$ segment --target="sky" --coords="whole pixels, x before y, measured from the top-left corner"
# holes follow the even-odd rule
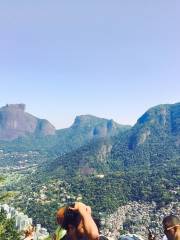
[[[19,0],[0,1],[0,106],[12,103],[26,103],[26,111],[40,118],[48,119],[57,129],[69,127],[77,115],[89,114],[109,119],[113,119],[119,123],[133,125],[142,114],[153,106],[160,104],[180,102],[180,0],[153,0],[149,1],[139,0],[75,0],[33,0],[29,1]]]

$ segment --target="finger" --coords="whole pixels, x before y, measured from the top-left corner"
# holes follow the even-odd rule
[[[79,209],[74,207],[72,207],[67,208],[73,211],[77,211]]]
[[[91,207],[89,206],[87,206],[86,209],[87,212],[91,214]]]

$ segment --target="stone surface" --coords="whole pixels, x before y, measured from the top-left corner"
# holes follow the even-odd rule
[[[25,111],[25,104],[8,104],[0,109],[0,140],[12,140],[29,134],[44,135],[50,135],[55,134],[55,128],[51,123],[46,120],[42,119],[40,119],[26,112]]]

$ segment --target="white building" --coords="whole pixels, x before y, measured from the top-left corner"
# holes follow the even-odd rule
[[[0,203],[0,210],[3,209],[5,210],[7,214],[7,218],[15,218],[15,225],[18,230],[18,231],[22,231],[27,229],[30,226],[32,226],[32,218],[29,218],[28,216],[21,212],[19,212],[12,207],[10,207],[6,204],[1,205]],[[46,228],[42,228],[41,225],[42,224],[38,224],[37,223],[35,232],[33,234],[33,240],[42,240],[48,237],[49,235]]]

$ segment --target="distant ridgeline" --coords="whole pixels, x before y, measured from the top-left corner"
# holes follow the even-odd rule
[[[141,117],[138,120],[134,126],[123,131],[110,138],[104,137],[96,139],[84,144],[79,148],[57,158],[44,167],[51,169],[51,174],[59,175],[63,172],[67,177],[71,176],[88,175],[99,173],[106,173],[120,171],[149,170],[161,168],[169,169],[169,167],[179,169],[180,149],[180,103],[172,105],[160,105],[149,110]],[[87,126],[83,125],[83,130]]]
[[[144,168],[149,169],[163,165],[164,166],[170,163],[178,164],[180,156],[180,103],[174,104],[159,105],[150,109],[138,119],[136,124],[132,127],[118,124],[113,121],[95,117],[90,115],[83,115],[76,118],[72,126],[65,129],[57,130],[46,120],[39,119],[25,112],[25,104],[11,104],[4,107],[0,108],[0,148],[9,151],[25,151],[32,150],[45,151],[54,155],[63,154],[63,157],[57,158],[54,162],[56,173],[60,167],[67,169],[73,164],[80,173],[87,172],[93,173],[98,171],[107,170],[107,171],[128,170],[136,168]]]
[[[65,129],[57,130],[55,128],[50,122],[44,119],[40,119],[30,114],[25,112],[25,104],[8,104],[0,109],[0,146],[3,150],[12,151],[19,151],[38,150],[42,151],[45,150],[51,151],[51,153],[62,153],[69,152],[85,144],[94,139],[110,137],[116,135],[120,132],[124,132],[125,130],[131,127],[126,125],[121,125],[117,123],[112,120],[108,120],[89,115],[84,115],[76,117],[74,122],[71,127]]]

